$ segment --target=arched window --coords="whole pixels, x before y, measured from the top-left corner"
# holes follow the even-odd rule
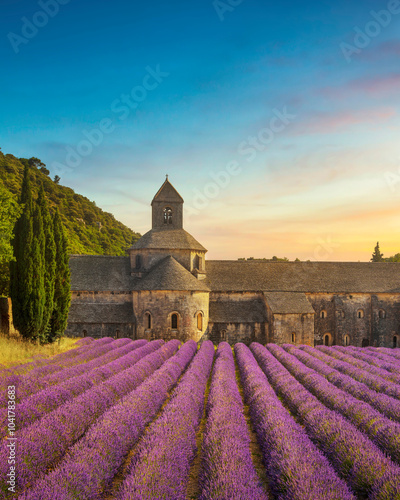
[[[142,265],[142,259],[141,255],[137,254],[139,255],[136,255],[136,269],[141,269]]]
[[[360,308],[357,312],[357,318],[360,318],[358,319],[364,318],[364,311],[361,309]]]
[[[115,338],[118,339],[120,338],[120,330],[117,329],[115,333]]]
[[[84,329],[82,333],[84,338],[85,337],[87,336],[87,330]]]
[[[171,316],[171,328],[174,330],[178,329],[178,315],[175,313],[174,312]]]
[[[148,311],[145,315],[145,328],[150,330],[152,327],[152,318],[150,313]]]
[[[393,348],[397,348],[399,344],[398,341],[398,337],[399,336],[395,335],[393,337]]]
[[[294,344],[296,340],[296,335],[297,334],[293,333],[291,335],[291,342]]]
[[[324,335],[324,345],[326,346],[330,346],[331,344],[331,335],[328,333]]]
[[[344,337],[343,342],[344,346],[349,346],[350,340],[350,339],[349,335],[344,335]]]
[[[197,328],[198,330],[202,330],[203,328],[203,316],[201,312],[200,311],[197,315]]]
[[[320,318],[323,319],[327,318],[327,312],[324,310],[322,310],[320,314]]]
[[[221,330],[220,334],[221,336],[221,340],[225,340],[226,338],[226,330]]]
[[[382,309],[380,309],[378,314],[380,319],[382,319],[386,318],[386,312]]]
[[[165,207],[163,211],[164,223],[165,224],[172,224],[172,209],[169,207]]]

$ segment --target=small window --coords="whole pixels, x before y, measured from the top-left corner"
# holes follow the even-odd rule
[[[118,339],[120,338],[120,330],[117,329],[115,333],[115,338]]]
[[[320,314],[320,318],[322,319],[326,319],[327,317],[327,312],[324,310],[322,310]]]
[[[203,328],[203,316],[201,312],[200,311],[197,315],[197,328],[198,330],[202,330]]]
[[[395,335],[393,337],[393,348],[397,348],[399,346],[398,337],[399,336]]]
[[[291,341],[294,345],[296,340],[296,335],[297,334],[293,333],[291,335]]]
[[[362,347],[368,347],[370,345],[369,340],[370,339],[365,339],[365,337],[362,341]]]
[[[139,255],[136,255],[136,269],[141,269],[142,265],[142,259],[141,255],[137,254]]]
[[[221,330],[220,336],[221,334],[221,340],[225,340],[226,338],[226,330]]]
[[[151,314],[147,312],[145,315],[145,328],[150,330],[152,327],[152,319]]]
[[[178,329],[178,315],[175,313],[173,313],[171,317],[171,328],[174,330]]]
[[[331,335],[328,333],[324,335],[324,345],[326,346],[330,346],[331,344]]]
[[[172,209],[169,207],[165,207],[163,211],[164,224],[172,224]]]
[[[380,309],[378,314],[380,319],[382,319],[386,318],[386,312],[382,309]]]
[[[364,318],[364,311],[361,309],[357,311],[357,318],[361,319]]]
[[[83,337],[86,337],[87,335],[87,330],[83,330],[82,335],[83,333]]]
[[[344,341],[343,339],[344,346],[349,346],[350,342],[350,338],[349,335],[344,335]]]

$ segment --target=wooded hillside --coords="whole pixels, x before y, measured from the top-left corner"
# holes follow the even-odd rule
[[[27,163],[31,168],[31,179],[33,194],[36,199],[40,184],[43,184],[50,208],[58,208],[69,239],[70,253],[75,254],[124,255],[126,249],[130,247],[140,236],[122,223],[116,220],[112,214],[105,212],[92,201],[82,195],[75,193],[73,189],[62,185],[50,178],[44,164],[38,158],[25,159],[16,157],[10,154],[3,154],[0,150],[0,182],[17,200],[20,193],[24,167]]]

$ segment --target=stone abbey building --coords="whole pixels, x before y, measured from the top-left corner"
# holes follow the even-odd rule
[[[196,239],[183,229],[183,199],[167,179],[152,200],[152,228],[129,249],[127,257],[91,256],[70,256],[72,298],[67,333],[71,336],[105,336],[156,339],[180,338],[183,342],[188,339],[236,342],[282,343],[400,347],[400,263],[304,262],[236,261],[206,260],[206,250]]]

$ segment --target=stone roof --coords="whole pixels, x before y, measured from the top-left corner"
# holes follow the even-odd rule
[[[71,255],[69,262],[71,273],[71,289],[74,291],[128,291],[132,290],[133,284],[133,279],[131,276],[130,261],[129,257],[94,256],[90,255]]]
[[[277,314],[292,314],[296,313],[301,314],[312,314],[315,312],[311,304],[304,293],[296,292],[265,292],[264,294],[268,305],[272,313]]]
[[[171,201],[184,203],[184,200],[167,178],[154,197],[152,201],[152,205],[154,201],[169,202]]]
[[[143,235],[131,248],[134,249],[147,249],[188,250],[207,251],[196,239],[183,229],[152,229]]]
[[[183,289],[190,290],[189,285],[196,283],[199,290],[226,291],[234,291],[332,293],[400,293],[400,263],[305,262],[214,261],[206,261],[206,280],[198,280],[180,265],[180,278],[168,278],[166,271],[162,279],[157,276],[156,266],[143,281],[151,276],[151,283],[158,287],[161,283],[174,290],[173,279],[181,288],[185,282],[189,286]],[[137,289],[137,281],[131,276],[130,262],[129,257],[89,256],[72,255],[70,259],[71,277],[71,290],[76,291],[129,291]],[[171,232],[182,232],[188,234],[183,230],[161,231],[165,236]]]
[[[270,291],[346,293],[400,293],[400,263],[312,262],[277,262],[243,261],[206,261],[206,283],[212,291]]]
[[[76,301],[72,301],[69,312],[68,323],[92,323],[96,324],[111,323],[119,324],[120,323],[135,323],[135,320],[133,310],[133,306],[131,302],[119,303],[77,303]]]
[[[186,269],[171,256],[168,256],[158,262],[145,277],[135,280],[134,290],[160,290],[183,291],[210,291],[204,282],[204,280],[199,280],[196,278]]]
[[[264,302],[259,299],[254,299],[250,300],[245,300],[231,301],[227,300],[215,301],[210,301],[209,306],[209,321],[219,323],[261,323],[266,321],[266,311]]]

